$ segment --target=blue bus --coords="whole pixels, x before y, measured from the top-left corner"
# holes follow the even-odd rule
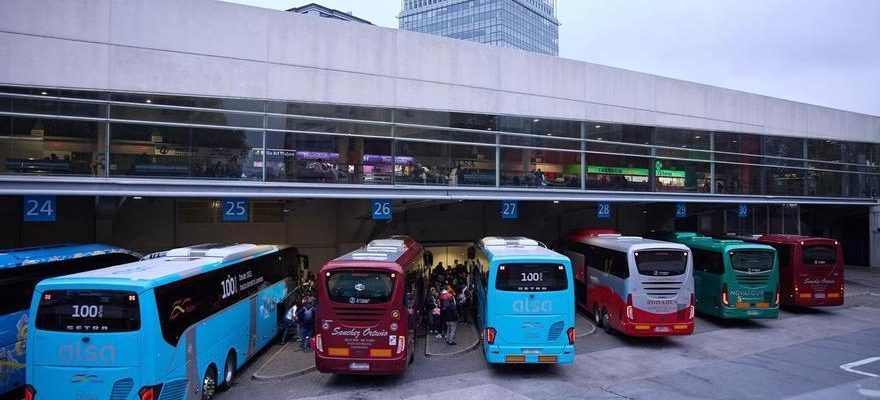
[[[471,270],[471,282],[474,289],[476,320],[481,331],[483,351],[489,363],[570,363],[574,362],[575,319],[573,275],[569,258],[548,249],[537,241],[521,237],[487,237],[474,244],[468,254]]]
[[[4,250],[0,250],[0,398],[13,393],[20,394],[20,389],[25,383],[25,349],[30,303],[34,289],[38,282],[47,278],[132,262],[138,259],[138,255],[122,248],[97,244],[67,244]]]
[[[237,369],[276,336],[283,308],[281,304],[292,287],[298,257],[295,248],[252,244],[206,244],[167,251],[164,256],[108,268],[45,280],[36,286],[31,308],[32,318],[29,324],[26,400],[63,398],[163,400],[209,399],[232,383]]]

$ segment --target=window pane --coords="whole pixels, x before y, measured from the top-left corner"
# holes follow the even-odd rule
[[[413,161],[407,163],[396,171],[396,183],[461,186],[495,186],[495,148],[486,146],[445,144],[402,141],[396,141],[396,154],[413,156]]]
[[[377,108],[330,104],[312,104],[277,102],[268,102],[268,111],[272,113],[311,116],[359,120],[376,121],[391,121],[391,109]]]
[[[391,173],[392,169],[390,140],[313,134],[268,132],[267,137],[267,146],[266,169],[267,179],[272,181],[385,184],[391,183]],[[398,165],[410,161],[411,157],[401,156],[397,158]]]
[[[587,153],[587,189],[596,190],[650,191],[649,180],[651,159],[646,157],[632,157]]]
[[[574,138],[580,138],[580,122],[576,121],[571,121],[520,117],[498,116],[499,124],[499,130],[505,132],[521,133],[542,136],[550,136]]]
[[[501,186],[506,187],[566,188],[575,189],[580,189],[580,153],[522,149],[514,148],[501,148]]]
[[[426,128],[421,128],[399,126],[395,128],[395,137],[404,138],[412,138],[436,140],[449,141],[470,142],[492,144],[496,143],[496,133],[493,131],[484,131],[487,133],[480,133],[468,131],[455,131]]]
[[[98,142],[103,140],[104,124],[98,122],[27,118],[14,117],[16,118],[0,118],[0,132],[7,132],[0,141],[0,160],[2,160],[2,173],[13,173],[64,174],[87,175],[103,174],[103,163],[99,154]]]
[[[842,195],[842,182],[844,178],[842,173],[825,171],[807,170],[806,174],[807,196],[834,197],[838,197]]]
[[[392,127],[385,125],[361,124],[343,121],[321,120],[308,119],[285,117],[269,116],[267,123],[268,129],[311,132],[322,133],[332,133],[377,136],[390,136]]]
[[[111,108],[111,118],[118,119],[150,122],[154,121],[163,122],[187,124],[211,125],[237,127],[262,128],[263,124],[263,115],[232,113],[166,109],[155,107],[145,107],[114,105]]]
[[[696,162],[677,160],[661,159],[657,159],[654,164],[655,184],[657,191],[690,192],[702,192],[706,193],[710,192],[711,183],[710,172],[710,164],[703,162]]]
[[[750,165],[740,165],[734,164],[716,163],[715,167],[716,179],[716,194],[746,194],[757,195],[762,194],[762,167]]]
[[[804,170],[774,167],[765,167],[767,174],[766,186],[768,195],[804,196]]]
[[[261,179],[262,175],[262,131],[252,130],[200,129],[185,127],[131,124],[111,124],[111,174],[117,175],[161,177],[189,177],[223,179]]]
[[[428,111],[416,110],[397,110],[395,113],[395,122],[407,124],[429,125],[431,126],[460,128],[487,131],[494,131],[498,130],[496,123],[496,117],[491,115]]]
[[[650,145],[652,141],[652,128],[648,127],[625,125],[590,123],[588,121],[586,129],[587,133],[587,138],[594,141],[587,143],[587,149],[591,151],[616,153],[625,154],[634,154],[651,155],[651,150]],[[629,146],[621,144],[604,143],[607,142],[615,142],[639,145],[637,146]]]

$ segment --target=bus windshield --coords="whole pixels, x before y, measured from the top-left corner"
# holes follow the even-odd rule
[[[836,250],[834,246],[820,245],[803,246],[803,262],[807,265],[831,265],[836,263]]]
[[[328,294],[332,302],[355,304],[372,304],[385,303],[389,301],[391,297],[393,289],[393,280],[390,273],[373,271],[362,272],[346,271],[332,271],[327,279]]]
[[[566,290],[568,286],[565,267],[559,264],[533,263],[519,263],[515,264],[507,264],[499,266],[496,281],[496,289],[504,291],[557,291]]]
[[[730,252],[730,259],[732,267],[739,271],[752,273],[769,271],[773,268],[774,254],[772,251],[758,250],[738,250]]]
[[[134,292],[103,290],[54,290],[45,292],[41,298],[35,322],[38,329],[50,331],[71,332],[89,332],[94,333],[125,332],[140,330],[140,315],[138,297]]]
[[[635,254],[636,267],[641,275],[656,276],[674,276],[684,274],[687,267],[687,253],[684,251],[638,251]]]

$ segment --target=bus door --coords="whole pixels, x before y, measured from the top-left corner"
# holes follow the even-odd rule
[[[496,331],[496,344],[525,346],[534,345],[552,345],[565,335],[566,322],[574,307],[570,299],[569,284],[565,265],[557,261],[552,262],[528,262],[502,263],[498,266],[491,296],[489,300],[492,304],[493,320],[497,326],[492,326]]]
[[[135,292],[115,290],[49,290],[42,293],[37,309],[31,352],[33,359],[27,360],[35,366],[50,367],[40,369],[40,373],[33,376],[34,386],[38,388],[69,386],[69,398],[112,398],[111,394],[126,389],[135,390],[141,386],[141,325],[139,299]],[[54,393],[66,392],[60,389]]]

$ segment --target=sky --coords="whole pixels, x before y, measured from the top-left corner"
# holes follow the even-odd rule
[[[557,15],[560,22],[560,57],[568,58],[846,110],[880,116],[880,0],[557,0]],[[401,0],[318,0],[318,4],[355,14],[380,26],[397,28],[397,16],[401,6]],[[231,2],[276,9],[287,9],[312,2],[308,0],[226,0]]]

